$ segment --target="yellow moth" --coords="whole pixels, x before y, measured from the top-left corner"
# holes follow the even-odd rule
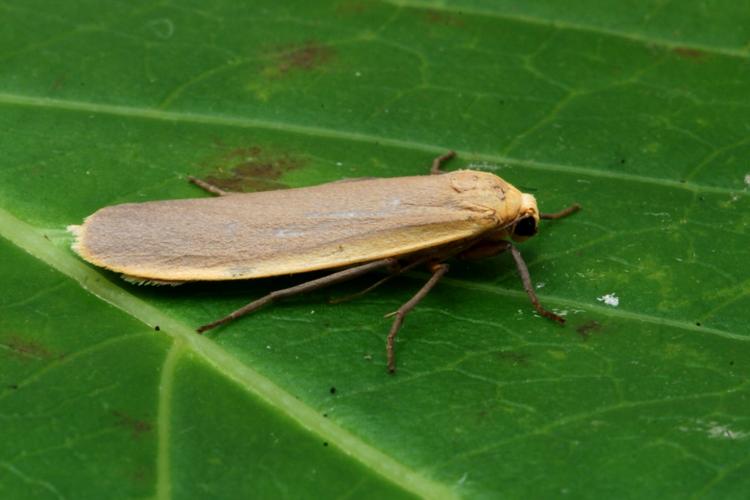
[[[265,296],[218,320],[199,327],[200,333],[249,313],[275,300],[348,280],[381,268],[389,273],[365,291],[370,290],[390,278],[418,266],[425,266],[433,275],[413,297],[394,313],[395,319],[387,339],[388,371],[395,372],[394,340],[404,318],[449,269],[445,261],[452,257],[474,259],[511,251],[529,299],[540,314],[563,324],[564,319],[540,306],[521,254],[510,241],[520,242],[535,234],[540,218],[558,218],[578,210],[578,204],[556,214],[539,214],[534,196],[522,192],[496,175],[471,169],[443,173],[440,165],[455,155],[452,151],[433,160],[431,175],[343,181],[303,188],[249,193],[228,193],[195,178],[190,180],[218,197],[133,203],[104,207],[85,219],[81,226],[68,226],[76,238],[72,248],[87,262],[122,274],[129,281],[152,284],[178,284],[189,281],[216,281],[260,278],[330,269],[333,273]]]

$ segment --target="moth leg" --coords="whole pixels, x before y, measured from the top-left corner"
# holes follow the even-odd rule
[[[388,371],[392,374],[396,372],[394,344],[396,336],[403,323],[406,314],[412,310],[429,292],[437,283],[444,274],[448,271],[449,267],[446,263],[432,264],[429,269],[433,272],[431,277],[415,295],[395,312],[388,315],[395,315],[395,318],[387,338],[386,348],[387,352],[387,363]]]
[[[415,267],[424,263],[429,258],[422,258],[402,267],[398,265],[394,266],[389,270],[390,274],[379,280],[362,290],[349,295],[330,299],[328,303],[335,304],[349,301],[362,296],[378,287],[391,279],[411,270]]]
[[[456,156],[456,152],[451,150],[444,154],[435,158],[432,163],[430,171],[430,175],[439,175],[445,173],[441,169],[442,164],[448,161]]]
[[[337,304],[349,301],[360,297],[366,294],[379,286],[383,284],[392,278],[400,274],[400,271],[396,271],[391,274],[379,280],[373,284],[360,291],[344,296],[332,298],[329,301],[330,304]]]
[[[188,180],[195,185],[199,187],[212,194],[220,196],[225,196],[233,194],[232,192],[226,191],[214,185],[202,180],[192,176],[188,176]]]
[[[561,324],[565,324],[565,319],[558,315],[545,309],[541,304],[534,291],[529,273],[528,268],[519,250],[508,241],[500,241],[496,242],[480,243],[459,254],[459,258],[470,260],[479,259],[493,256],[509,249],[514,260],[525,290],[536,311],[542,316],[553,320]]]
[[[552,320],[560,324],[564,324],[566,319],[552,312],[547,310],[542,306],[534,292],[529,272],[526,264],[519,250],[509,242],[505,242],[516,264],[517,269],[523,283],[524,288],[529,298],[537,312],[542,316]]]
[[[388,258],[375,261],[362,265],[344,270],[288,288],[274,291],[232,312],[226,316],[215,321],[201,326],[197,329],[198,333],[202,333],[206,331],[250,313],[268,304],[280,299],[316,290],[326,286],[352,279],[377,269],[394,265],[396,259]]]
[[[541,213],[540,216],[541,219],[559,219],[570,215],[580,210],[582,205],[575,203],[569,207],[558,212],[552,213]]]

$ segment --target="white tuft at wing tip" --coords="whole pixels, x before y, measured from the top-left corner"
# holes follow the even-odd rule
[[[80,225],[68,225],[66,228],[68,232],[72,234],[75,238],[71,246],[74,251],[80,255],[80,243],[82,232],[83,227]]]

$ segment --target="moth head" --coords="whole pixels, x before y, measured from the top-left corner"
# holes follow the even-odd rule
[[[537,229],[540,218],[535,198],[532,194],[522,193],[521,204],[516,221],[513,224],[510,231],[512,240],[518,242],[522,242],[537,233]]]

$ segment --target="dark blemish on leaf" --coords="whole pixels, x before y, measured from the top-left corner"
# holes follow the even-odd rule
[[[116,425],[131,430],[133,438],[138,438],[145,433],[152,431],[152,426],[148,421],[137,419],[123,412],[115,410],[110,413],[117,418]]]
[[[310,71],[328,64],[336,54],[333,49],[313,41],[309,41],[302,45],[289,47],[282,51],[278,59],[278,76],[282,76],[292,71]]]
[[[327,413],[323,413],[323,417],[326,418],[328,418],[328,414]]]
[[[278,180],[286,173],[302,167],[306,162],[300,159],[285,153],[276,153],[264,151],[258,146],[235,148],[225,151],[218,158],[202,163],[209,166],[218,173],[204,177],[205,181],[227,191],[237,192],[248,191],[261,191],[287,188],[288,186]]]
[[[457,15],[447,13],[443,11],[433,10],[429,10],[423,14],[423,18],[427,23],[455,27],[463,27],[465,23],[463,19]]]
[[[336,5],[336,13],[344,15],[357,15],[362,14],[370,10],[374,2],[365,0],[345,0]]]
[[[17,390],[19,387],[19,385],[17,384],[9,384],[6,386],[10,389]]]
[[[336,387],[331,387],[330,390],[330,394],[336,394],[337,390]]]
[[[687,182],[686,181],[685,179],[680,179],[680,180],[679,182],[683,184]]]
[[[581,336],[584,341],[588,340],[588,339],[593,333],[602,331],[603,327],[600,323],[594,320],[591,320],[581,325],[576,328],[576,332]]]
[[[160,326],[158,325],[157,324],[154,328],[155,331],[160,331]]]
[[[323,446],[326,447],[328,446],[328,442],[323,442]]]
[[[677,47],[673,49],[673,53],[677,55],[682,58],[694,60],[699,60],[703,59],[706,55],[703,51],[698,49],[685,47]]]
[[[496,354],[498,358],[515,366],[529,366],[529,355],[525,353],[521,353],[512,351],[501,351]]]
[[[734,365],[734,361],[732,359],[729,363],[730,366],[733,366]]]
[[[153,479],[153,475],[150,468],[144,465],[139,465],[133,472],[130,476],[133,482],[139,485],[144,485],[150,483]]]
[[[702,325],[701,322],[696,322],[695,325],[699,327],[703,326]]]
[[[39,343],[31,340],[27,340],[17,335],[12,335],[10,338],[0,343],[0,345],[4,345],[14,354],[19,358],[26,360],[32,359],[39,360],[45,360],[63,357],[62,356],[58,356]]]
[[[55,92],[63,87],[67,79],[67,75],[64,74],[57,77],[52,84],[49,89],[51,92]]]
[[[625,158],[621,158],[620,160],[620,164],[624,165],[626,163],[626,159]]]

